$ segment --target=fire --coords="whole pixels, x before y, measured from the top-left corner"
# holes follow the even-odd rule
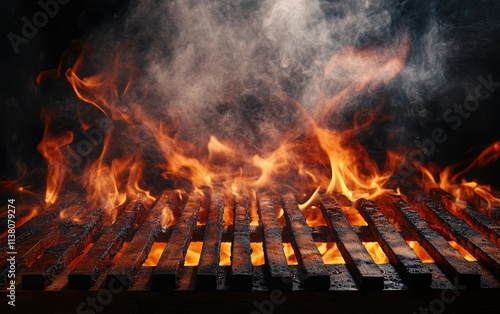
[[[457,243],[454,241],[448,241],[448,243],[460,253],[466,260],[471,261],[477,261],[470,253]]]
[[[407,239],[407,244],[413,249],[415,253],[423,263],[433,263],[434,261],[430,255],[425,250],[420,244],[418,241],[408,240]]]
[[[365,247],[372,258],[376,264],[385,264],[389,262],[389,260],[383,251],[378,242],[362,242]]]
[[[251,242],[250,245],[252,251],[251,253],[251,257],[252,265],[255,266],[261,266],[265,264],[265,261],[263,247],[263,243],[261,242]]]
[[[497,160],[500,155],[500,142],[495,142],[482,151],[476,159],[461,171],[456,170],[459,165],[449,166],[440,171],[438,167],[431,165],[425,167],[416,163],[416,167],[422,172],[422,186],[426,192],[434,188],[439,188],[451,194],[456,198],[453,210],[457,210],[469,203],[474,203],[474,200],[478,198],[486,203],[487,208],[494,206],[500,206],[500,198],[494,195],[493,191],[489,185],[484,185],[474,181],[468,181],[462,177],[476,167],[483,167]]]
[[[316,245],[322,257],[323,262],[326,264],[345,264],[345,261],[342,256],[338,248],[336,243],[332,242],[315,242]]]

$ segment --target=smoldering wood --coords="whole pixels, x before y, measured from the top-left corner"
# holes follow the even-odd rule
[[[219,265],[222,233],[224,224],[223,218],[224,208],[224,202],[221,196],[217,195],[212,195],[212,199],[210,203],[209,211],[207,217],[205,232],[203,240],[203,246],[200,255],[200,259],[196,276],[196,284],[197,288],[205,290],[215,290],[217,283],[217,273]]]
[[[302,267],[305,273],[305,277],[306,288],[312,290],[327,290],[330,285],[330,278],[327,270],[324,264],[320,253],[310,233],[305,219],[298,205],[294,195],[290,192],[284,192],[281,196],[284,213],[287,224],[290,228],[293,235],[291,244],[294,248],[295,254],[299,263]]]
[[[179,203],[178,195],[171,191],[163,193],[149,214],[145,222],[140,227],[119,259],[107,275],[107,280],[108,284],[112,280],[116,280],[126,287],[130,286],[133,282],[137,273],[149,254],[150,250],[162,228],[161,221],[163,210],[175,210]]]
[[[281,236],[281,229],[279,226],[275,213],[274,204],[268,192],[266,191],[262,191],[257,194],[257,199],[258,211],[263,233],[263,240],[264,256],[270,275],[271,287],[286,290],[292,289],[292,276],[288,266],[285,254],[283,250],[283,244]]]
[[[495,245],[500,246],[500,226],[492,219],[480,213],[467,203],[464,207],[457,208],[457,210],[453,210],[454,204],[456,200],[454,196],[440,189],[430,189],[429,195],[440,205],[452,214],[457,216],[472,226],[484,236],[494,243]]]
[[[56,217],[51,218],[47,216],[54,214],[48,212],[39,219],[31,220],[22,226],[34,226],[34,231],[30,230],[23,233],[23,235],[29,234],[29,238],[27,235],[16,247],[16,270],[19,272],[23,271],[28,265],[33,263],[43,252],[51,246],[56,244],[68,231],[72,225],[72,218],[82,213],[86,205],[80,205],[76,204],[64,209],[71,213],[68,218],[60,217],[59,213],[62,208],[58,207],[54,208],[54,213],[57,213]],[[5,256],[4,262],[0,266],[0,284],[7,280],[8,263]],[[31,224],[31,222],[36,222],[36,224]],[[41,225],[46,222],[45,226]]]
[[[202,199],[199,195],[191,195],[173,231],[168,244],[160,258],[152,276],[152,287],[156,290],[172,290],[176,288],[178,272],[183,265],[185,257],[192,234],[192,232],[196,223]]]
[[[253,268],[251,260],[251,253],[250,240],[251,236],[250,225],[250,218],[249,201],[247,197],[239,194],[236,198],[234,213],[234,227],[233,240],[231,248],[231,288],[237,290],[250,290],[252,286]]]
[[[480,286],[480,274],[477,265],[469,262],[446,241],[438,232],[431,228],[427,222],[420,216],[418,212],[398,197],[393,197],[392,207],[397,218],[408,230],[411,234],[434,260],[448,277],[451,280],[457,279],[459,283],[467,286],[471,288],[476,288]]]
[[[484,237],[476,230],[471,227],[466,223],[452,214],[429,198],[422,192],[415,191],[414,193],[410,193],[410,198],[418,204],[420,209],[424,212],[426,216],[435,221],[442,227],[441,230],[463,247],[487,267],[495,274],[500,275],[500,248]]]
[[[43,255],[26,271],[22,274],[23,289],[43,289],[53,281],[56,275],[63,271],[68,264],[79,255],[92,240],[93,234],[102,222],[103,214],[103,210],[94,210],[78,219],[81,221],[74,222],[69,228],[69,231],[53,246],[44,251]]]
[[[367,200],[361,199],[354,204],[362,216],[367,222],[370,229],[376,237],[378,242],[391,263],[396,267],[411,286],[418,289],[423,288],[429,288],[432,281],[432,273],[422,262],[400,234],[384,215],[378,207],[375,202]]]
[[[104,232],[86,255],[75,267],[68,278],[69,289],[80,289],[87,290],[94,285],[97,279],[110,264],[112,259],[118,252],[127,238],[130,236],[134,225],[144,210],[144,206],[141,202],[135,201],[131,201],[127,206],[123,212],[119,215],[113,225],[105,229]]]
[[[382,290],[384,287],[384,279],[383,275],[358,237],[352,228],[337,202],[330,196],[324,194],[320,196],[320,207],[325,217],[327,217],[327,223],[334,234],[338,248],[346,262],[347,266],[359,285],[364,290]]]

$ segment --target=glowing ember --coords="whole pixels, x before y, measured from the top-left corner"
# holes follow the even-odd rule
[[[316,245],[322,257],[323,262],[326,264],[345,264],[345,261],[342,256],[338,248],[336,243],[332,242],[315,242]]]
[[[466,260],[471,261],[477,261],[470,253],[457,243],[454,241],[448,241],[448,243],[460,253]]]
[[[372,258],[375,262],[377,264],[385,264],[389,262],[388,258],[387,257],[380,246],[378,242],[363,242],[363,244]]]
[[[251,242],[250,245],[252,251],[251,256],[252,265],[255,266],[260,266],[265,264],[265,261],[263,247],[263,243],[261,242]]]
[[[433,263],[434,261],[432,258],[419,243],[420,242],[416,241],[415,241],[410,240],[406,241],[410,247],[414,250],[415,253],[423,263]]]

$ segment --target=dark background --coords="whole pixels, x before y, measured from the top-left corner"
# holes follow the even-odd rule
[[[28,44],[21,44],[16,55],[7,38],[9,31],[21,35],[22,17],[26,16],[29,20],[40,8],[35,1],[4,0],[0,15],[1,31],[1,73],[0,96],[1,137],[0,152],[3,159],[0,165],[0,180],[15,180],[22,176],[29,177],[32,172],[44,169],[44,162],[36,148],[43,135],[43,124],[40,118],[42,96],[35,79],[41,71],[57,67],[64,52],[74,39],[84,39],[95,31],[109,24],[119,22],[131,1],[75,0],[60,6],[58,14],[50,20]],[[426,158],[442,166],[471,159],[490,143],[500,140],[500,86],[488,99],[480,101],[480,107],[456,130],[452,130],[449,123],[442,120],[443,112],[455,103],[461,103],[466,96],[466,89],[455,86],[446,89],[416,109],[426,111],[425,115],[411,115],[409,119],[407,112],[394,112],[396,120],[401,113],[413,134],[404,138],[407,146],[412,146],[414,141],[430,137],[432,130],[439,127],[445,130],[449,140],[436,146],[436,151]],[[473,86],[479,75],[487,79],[490,74],[494,81],[500,81],[500,27],[495,25],[500,13],[498,1],[472,1],[439,1],[436,8],[439,19],[456,27],[448,34],[459,39],[462,45],[446,70],[451,81],[461,77]],[[425,7],[431,1],[393,1],[401,12],[401,16],[410,22],[412,40],[417,40],[421,26],[425,23]],[[500,162],[469,175],[481,177],[482,182],[499,185]]]

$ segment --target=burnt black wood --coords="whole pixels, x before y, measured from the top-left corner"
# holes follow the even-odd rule
[[[298,261],[305,273],[305,279],[306,289],[315,290],[328,290],[330,286],[330,278],[329,273],[324,264],[320,253],[309,230],[305,219],[298,205],[294,195],[290,192],[286,192],[281,195],[283,209],[287,223],[293,235],[292,240],[292,244]]]
[[[327,219],[327,223],[331,229],[337,242],[337,245],[346,263],[348,268],[362,290],[382,290],[384,287],[384,278],[382,273],[368,252],[351,226],[339,205],[331,196],[324,194],[320,196],[320,207]]]
[[[140,227],[119,259],[107,275],[108,286],[112,280],[114,282],[119,282],[124,286],[128,287],[132,284],[137,273],[146,259],[158,235],[162,229],[161,222],[163,210],[175,211],[179,203],[178,195],[172,191],[168,191],[163,193],[149,214],[145,222]]]
[[[68,280],[69,289],[76,289],[85,290],[90,289],[101,274],[109,265],[114,256],[118,253],[124,242],[131,232],[135,223],[144,209],[144,205],[140,202],[134,201],[129,203],[125,209],[118,217],[112,226],[108,227],[85,256],[75,267],[69,275]]]
[[[488,240],[462,220],[458,218],[429,198],[421,192],[410,193],[410,197],[418,203],[420,208],[426,215],[440,224],[444,232],[467,250],[486,267],[492,271],[500,279],[500,248]]]
[[[398,197],[394,197],[392,205],[393,211],[396,216],[408,230],[413,238],[417,240],[420,244],[439,266],[448,277],[452,281],[473,288],[478,288],[480,285],[480,274],[479,269],[475,263],[470,263],[445,240],[438,232],[431,228],[427,222],[420,216],[418,212],[403,201]]]
[[[69,226],[69,230],[64,235],[57,244],[45,250],[41,258],[36,261],[22,276],[23,289],[32,289],[41,290],[48,286],[54,279],[56,275],[63,271],[70,262],[83,252],[85,248],[92,240],[93,234],[102,222],[103,214],[103,210],[94,210],[80,217]]]
[[[159,260],[152,277],[152,288],[155,290],[172,290],[176,288],[177,284],[177,279],[178,273],[183,266],[185,257],[192,234],[192,232],[196,223],[202,199],[198,194],[190,196],[188,201],[174,229],[167,245]]]
[[[292,276],[288,266],[285,254],[283,248],[283,244],[281,236],[281,228],[279,227],[275,212],[274,204],[268,192],[266,191],[262,191],[257,194],[257,202],[259,211],[260,223],[262,226],[264,255],[266,263],[271,279],[271,287],[283,290],[289,290],[292,286]]]
[[[236,197],[234,216],[234,233],[231,251],[231,288],[237,290],[250,290],[252,286],[253,267],[251,260],[250,233],[250,217],[249,202],[247,197],[240,195]]]
[[[355,206],[363,217],[367,222],[381,247],[391,263],[395,266],[406,280],[411,287],[418,288],[429,288],[432,280],[432,272],[422,262],[400,234],[384,215],[378,207],[375,202],[367,200],[361,199],[356,202]]]
[[[220,260],[220,252],[222,233],[224,226],[223,216],[224,210],[224,200],[217,194],[212,196],[212,198],[207,218],[202,250],[201,250],[196,279],[196,288],[203,290],[215,290],[217,283],[219,262]]]
[[[455,204],[456,200],[454,196],[440,189],[432,189],[429,193],[432,198],[451,213],[466,221],[470,225],[495,244],[495,245],[500,246],[500,226],[492,219],[484,215],[473,208],[468,204],[464,204],[464,206],[458,207]]]

